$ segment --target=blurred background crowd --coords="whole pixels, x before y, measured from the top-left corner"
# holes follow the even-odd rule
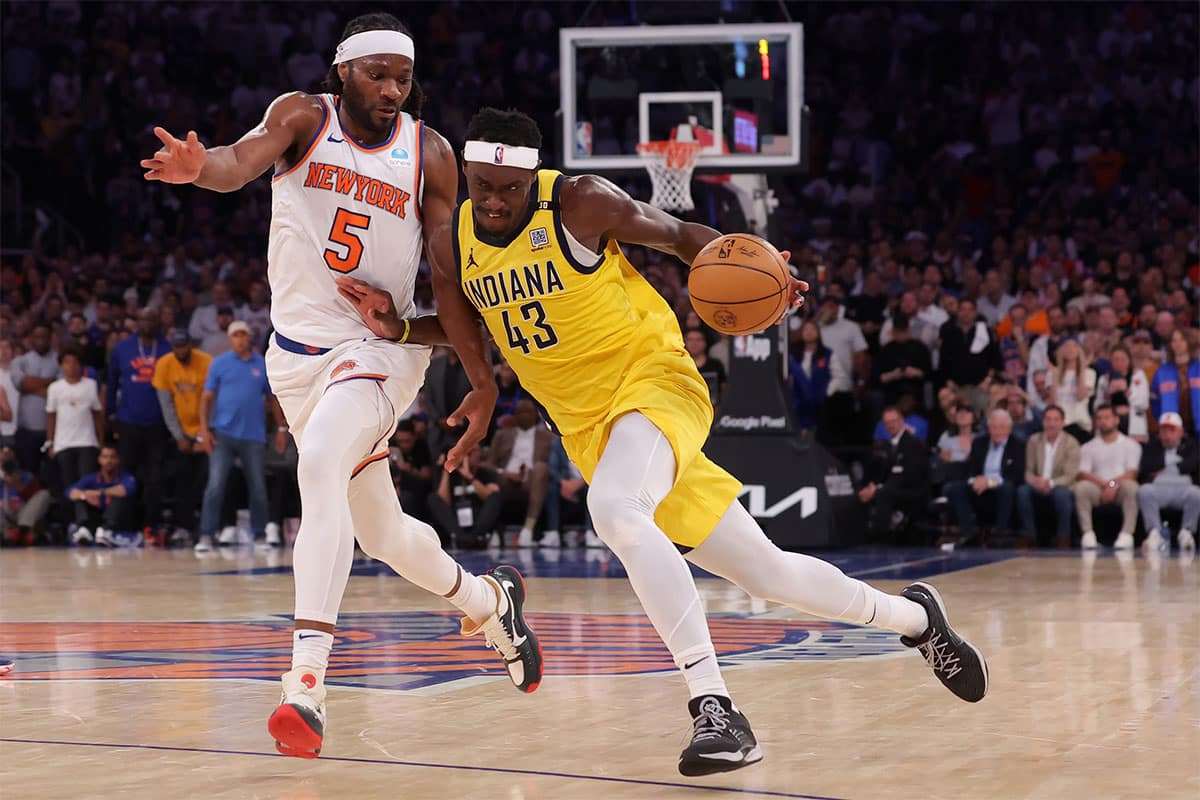
[[[779,201],[770,235],[814,289],[787,325],[796,424],[855,467],[872,533],[882,541],[1015,539],[1070,544],[1170,540],[1169,523],[1150,502],[1180,510],[1178,544],[1196,533],[1189,486],[1200,497],[1194,443],[1200,431],[1200,309],[1198,12],[1195,4],[819,4],[725,1],[673,5],[665,21],[650,3],[416,3],[403,9],[417,42],[426,120],[460,148],[467,118],[481,105],[514,106],[536,117],[546,137],[546,167],[557,162],[558,28],[565,26],[796,20],[805,24],[805,101],[810,111],[808,171],[769,178]],[[274,546],[298,512],[294,488],[295,450],[267,393],[261,416],[261,454],[197,447],[194,438],[205,425],[220,433],[222,398],[240,377],[218,358],[263,351],[271,327],[264,258],[271,205],[267,178],[229,195],[143,182],[137,160],[154,151],[153,124],[180,134],[194,128],[207,144],[229,143],[256,124],[268,103],[286,90],[317,90],[344,21],[374,5],[66,2],[4,4],[0,312],[0,436],[4,440],[3,534],[7,543],[109,541],[114,530],[135,531],[153,543],[196,544],[201,533],[236,542],[240,507],[244,532]],[[504,363],[495,366],[501,389],[492,440],[472,461],[484,491],[436,467],[452,435],[444,421],[469,386],[452,352],[436,356],[424,391],[393,439],[392,470],[406,510],[431,519],[447,539],[471,546],[509,524],[521,545],[558,546],[569,527],[594,545],[582,501],[586,487]],[[726,375],[729,346],[689,311],[684,264],[635,246],[629,259],[672,304],[716,404],[737,375]],[[720,185],[701,184],[698,220],[729,231],[745,225]],[[217,457],[260,477],[211,485],[209,463]],[[435,309],[426,270],[416,289],[419,310]],[[650,196],[645,178],[618,179],[638,198]]]

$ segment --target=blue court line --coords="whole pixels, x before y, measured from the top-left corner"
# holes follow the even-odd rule
[[[624,784],[687,789],[697,791],[724,792],[755,796],[790,798],[802,800],[842,800],[832,797],[774,791],[671,782],[520,769],[388,760],[365,758],[322,756],[318,761],[401,766],[546,777]],[[275,758],[288,758],[280,754],[235,750],[121,743],[108,743],[46,740],[0,737],[0,742],[104,748],[128,749],[252,756]]]

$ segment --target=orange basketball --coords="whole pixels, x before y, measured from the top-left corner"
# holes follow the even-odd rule
[[[742,335],[760,332],[776,321],[788,305],[789,270],[777,248],[757,236],[739,233],[726,235],[712,241],[701,250],[694,260],[689,274],[688,285],[692,306],[700,317],[715,330],[725,335]]]

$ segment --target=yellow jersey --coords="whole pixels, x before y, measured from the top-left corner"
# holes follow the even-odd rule
[[[585,479],[590,480],[608,439],[611,424],[623,414],[640,410],[669,438],[677,459],[676,487],[660,507],[656,518],[673,541],[692,547],[704,539],[741,488],[738,482],[704,457],[701,450],[711,425],[712,409],[707,388],[684,344],[677,320],[669,305],[624,257],[618,242],[609,240],[598,255],[582,245],[564,228],[559,210],[559,196],[565,177],[556,171],[540,170],[522,223],[502,240],[476,229],[470,199],[454,212],[455,252],[462,291],[479,313],[524,389],[537,401]]]
[[[200,403],[207,374],[212,358],[209,354],[194,348],[189,362],[186,366],[180,363],[173,353],[168,353],[158,360],[152,380],[152,384],[155,389],[171,392],[174,399],[176,412],[185,435],[193,438],[198,435],[200,426]]]

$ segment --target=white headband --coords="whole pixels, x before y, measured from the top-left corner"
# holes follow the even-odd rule
[[[349,36],[337,46],[335,57],[332,63],[336,65],[347,61],[369,55],[390,54],[405,56],[415,61],[415,49],[413,41],[409,36],[399,31],[389,30],[370,30]]]
[[[518,146],[511,146],[483,141],[476,140],[466,142],[463,160],[529,169],[537,168],[540,159],[538,148]]]

